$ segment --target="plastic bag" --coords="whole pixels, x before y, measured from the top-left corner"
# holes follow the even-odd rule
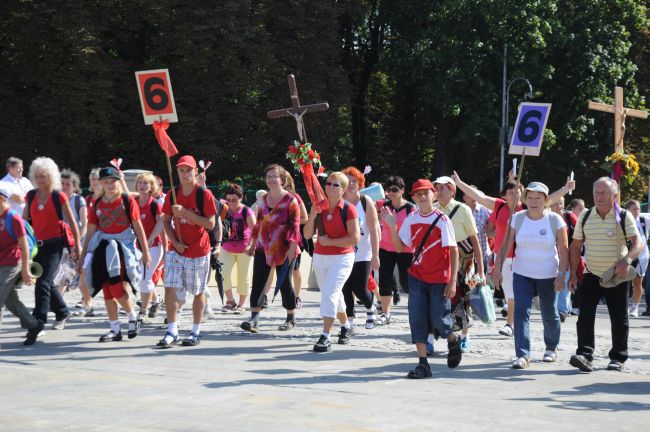
[[[475,314],[484,324],[491,325],[496,321],[496,317],[493,294],[491,288],[487,285],[480,285],[471,290],[470,295],[470,305]]]
[[[77,272],[76,263],[70,254],[64,253],[53,278],[54,285],[58,287],[68,287],[70,290],[78,288],[79,284],[79,273]]]

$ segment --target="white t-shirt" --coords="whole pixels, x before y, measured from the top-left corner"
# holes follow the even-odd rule
[[[566,224],[562,217],[553,212],[547,211],[540,220],[532,220],[526,215],[524,221],[515,236],[516,244],[515,257],[513,261],[513,272],[523,276],[538,279],[556,278],[559,270],[559,258],[556,245],[557,234],[553,236],[550,218],[556,218],[558,230],[565,228]],[[510,225],[514,229],[519,214],[526,214],[526,210],[514,214]]]
[[[12,174],[8,174],[0,180],[1,181],[9,184],[14,194],[26,198],[27,192],[33,189],[33,184],[26,178],[22,176],[19,180],[10,175]],[[17,203],[12,200],[9,200],[12,209],[19,213],[22,216],[25,204],[21,204]]]

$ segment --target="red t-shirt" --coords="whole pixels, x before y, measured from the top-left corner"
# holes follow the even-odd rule
[[[408,269],[409,274],[426,283],[448,283],[451,278],[451,264],[449,248],[456,247],[455,236],[452,223],[446,215],[442,214],[428,237],[422,250],[417,258]],[[415,255],[418,251],[425,234],[433,222],[441,213],[437,208],[431,214],[423,215],[418,211],[410,214],[404,221],[399,231],[399,236],[404,245],[412,247]]]
[[[36,238],[42,241],[54,238],[61,237],[61,229],[59,223],[59,217],[56,211],[53,200],[53,196],[51,193],[44,205],[40,205],[36,196],[34,198],[29,210],[29,214]],[[64,204],[68,202],[67,196],[63,193],[59,192],[61,207],[63,208]]]
[[[96,225],[98,230],[108,234],[117,234],[122,232],[131,227],[130,222],[126,215],[126,211],[121,195],[111,203],[107,203],[102,197],[95,201],[95,205],[93,211],[88,213],[88,224]],[[140,212],[137,202],[131,197],[129,197],[130,203],[130,219],[133,221],[140,219]]]
[[[139,206],[140,218],[142,224],[144,229],[147,240],[156,226],[156,216],[162,213],[162,207],[159,202],[151,197],[147,201],[143,206]],[[152,247],[161,245],[161,236],[157,235],[151,245]],[[155,206],[155,217],[152,211],[153,206]]]
[[[345,237],[348,233],[347,228],[347,224],[343,221],[341,213],[344,205],[344,200],[340,200],[331,214],[332,218],[329,220],[329,212],[322,212],[321,217],[325,233],[328,237],[333,239]],[[314,253],[325,255],[337,255],[350,253],[354,253],[354,246],[345,247],[329,246],[320,245],[320,240],[315,244]],[[347,220],[358,219],[358,213],[355,206],[347,202]]]
[[[174,218],[173,220],[177,228],[179,225],[182,239],[182,243],[189,247],[183,252],[182,256],[189,258],[193,258],[202,257],[208,255],[211,249],[208,232],[205,228],[194,224],[190,221],[184,218],[178,219]],[[198,192],[198,184],[189,195],[184,195],[181,190],[176,193],[177,204],[203,217],[210,217],[216,215],[216,206],[214,197],[209,190],[204,190],[204,196],[203,211],[199,213],[196,200],[196,195]],[[172,194],[168,193],[163,206],[163,211],[167,216],[172,216]]]
[[[505,235],[507,231],[508,223],[510,216],[510,210],[506,201],[498,198],[495,201],[494,208],[489,218],[495,224],[496,232],[494,250],[498,252],[504,240]],[[519,202],[514,213],[523,210],[523,205]],[[508,252],[507,258],[514,258],[514,248]]]
[[[5,210],[0,217],[0,267],[9,266],[14,267],[21,262],[21,253],[18,241],[11,236],[6,228],[5,223],[7,219],[7,214],[9,210]],[[26,235],[22,217],[16,212],[10,220],[16,239]]]

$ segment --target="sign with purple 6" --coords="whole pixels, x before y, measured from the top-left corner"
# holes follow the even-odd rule
[[[513,132],[509,150],[509,154],[523,155],[525,151],[525,156],[539,156],[543,140],[544,132],[551,108],[551,103],[536,103],[524,102],[519,105],[519,111]]]

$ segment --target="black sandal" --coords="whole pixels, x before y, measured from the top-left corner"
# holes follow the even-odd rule
[[[412,370],[408,372],[407,378],[414,379],[421,379],[425,378],[432,377],[432,374],[429,366],[421,364],[418,364],[415,369]]]

